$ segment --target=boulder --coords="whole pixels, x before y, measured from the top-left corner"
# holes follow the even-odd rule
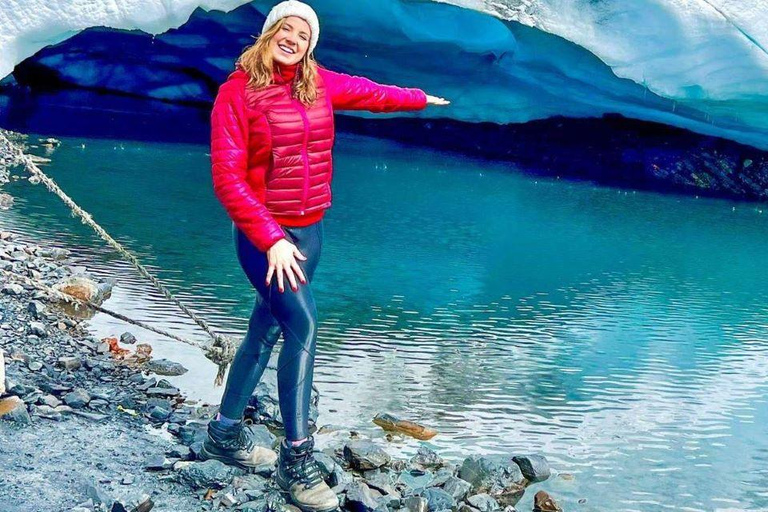
[[[193,462],[182,468],[179,472],[181,478],[186,484],[195,489],[216,488],[222,488],[228,485],[235,476],[240,476],[246,473],[242,470],[225,464],[217,460],[212,459],[201,462]]]
[[[375,469],[384,465],[391,461],[391,457],[380,447],[371,441],[362,441],[352,441],[346,444],[343,449],[344,457],[353,469],[362,470],[366,470]]]
[[[501,506],[515,505],[523,495],[527,482],[519,466],[506,456],[470,456],[464,460],[459,470],[458,476],[471,484],[473,493],[487,493],[494,497]]]
[[[23,424],[28,424],[32,422],[28,412],[25,404],[23,400],[16,396],[11,396],[0,400],[0,419]]]
[[[534,499],[534,503],[533,512],[562,512],[562,509],[557,503],[549,494],[544,491],[540,491],[535,494]]]
[[[541,455],[527,455],[523,456],[517,456],[513,457],[513,461],[520,467],[522,473],[526,479],[533,483],[543,481],[549,478],[551,474],[550,468],[547,459]]]
[[[500,509],[498,502],[490,495],[486,493],[480,493],[467,498],[467,502],[472,506],[482,512],[492,512]]]

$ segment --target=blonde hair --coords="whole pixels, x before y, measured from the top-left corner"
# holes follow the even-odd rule
[[[285,19],[284,17],[258,37],[254,43],[243,51],[236,63],[240,65],[249,75],[249,80],[247,85],[256,88],[262,88],[272,83],[273,75],[273,60],[269,45],[273,37],[283,26]],[[317,97],[317,63],[311,53],[307,51],[299,63],[295,79],[293,80],[292,95],[304,105],[309,106],[313,104]]]

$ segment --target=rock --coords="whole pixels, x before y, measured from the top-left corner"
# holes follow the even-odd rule
[[[110,349],[110,347],[109,343],[105,342],[100,342],[97,346],[96,350],[98,354],[105,354],[109,353]]]
[[[76,409],[84,407],[87,405],[91,398],[87,391],[81,388],[78,388],[73,391],[66,394],[63,398],[64,402],[69,406]]]
[[[418,448],[417,454],[411,458],[409,462],[413,466],[423,470],[424,469],[438,468],[442,466],[444,462],[442,458],[438,454],[428,447],[423,445]]]
[[[42,302],[36,300],[32,300],[28,305],[27,310],[30,315],[34,318],[39,320],[46,315],[46,309]]]
[[[32,371],[38,371],[43,368],[43,364],[38,361],[30,361],[28,364],[28,368]]]
[[[233,477],[244,474],[244,471],[227,465],[215,459],[211,459],[203,462],[194,462],[180,471],[179,472],[181,479],[190,486],[194,488],[222,488],[229,484]]]
[[[39,401],[40,403],[48,406],[52,408],[56,407],[61,404],[61,401],[56,397],[52,395],[48,394],[40,398]]]
[[[415,469],[405,470],[400,472],[398,478],[398,482],[412,490],[416,490],[428,487],[432,482],[434,475],[429,471],[423,471]]]
[[[42,337],[46,337],[48,333],[44,324],[40,322],[36,321],[29,322],[29,333]]]
[[[420,496],[411,496],[404,499],[404,508],[409,512],[427,512],[428,508],[428,501],[424,498]]]
[[[368,470],[378,468],[390,462],[391,458],[382,448],[370,441],[353,441],[346,444],[343,449],[344,457],[353,468],[360,470]]]
[[[195,442],[201,442],[205,440],[207,436],[207,428],[205,424],[194,422],[190,422],[185,425],[180,426],[178,436],[180,440],[184,445],[189,446]]]
[[[184,366],[179,363],[165,359],[154,359],[146,362],[146,369],[159,375],[172,376],[180,376],[188,371]]]
[[[381,413],[374,417],[373,422],[377,425],[388,431],[393,431],[405,434],[420,440],[429,440],[437,434],[437,431],[416,423],[407,420],[403,420],[389,414]]]
[[[471,484],[463,479],[453,476],[450,476],[445,482],[442,488],[456,500],[461,502],[471,489]]]
[[[383,496],[379,492],[370,488],[363,482],[356,481],[346,485],[346,503],[345,508],[353,512],[371,512],[376,509],[379,504],[379,499]]]
[[[31,420],[25,404],[23,400],[16,396],[11,396],[0,400],[0,419],[23,424],[30,424]]]
[[[91,420],[98,421],[102,421],[108,418],[109,416],[104,414],[100,414],[83,411],[77,410],[73,410],[72,413],[79,416],[87,418]]]
[[[69,356],[71,357],[60,357],[58,360],[58,365],[69,371],[73,371],[78,369],[81,367],[82,363],[79,357]]]
[[[70,276],[54,284],[53,288],[58,291],[84,301],[95,302],[100,293],[97,283],[89,278],[82,276]]]
[[[170,469],[174,467],[173,462],[168,459],[162,454],[153,454],[147,461],[144,466],[145,470],[150,471],[161,471]]]
[[[129,332],[125,332],[121,334],[120,338],[120,342],[126,344],[134,344],[138,341],[137,340],[133,334]]]
[[[50,406],[44,404],[36,407],[34,412],[39,416],[48,419],[59,421],[63,419],[61,413]]]
[[[167,421],[171,415],[171,411],[160,406],[152,406],[146,415],[151,419],[157,421]]]
[[[245,416],[250,419],[256,424],[263,424],[275,429],[280,429],[284,428],[279,406],[279,401],[276,368],[268,365],[253,393],[245,412]],[[309,429],[312,432],[318,417],[318,406],[319,396],[316,388],[313,384],[310,394],[310,405],[308,421]]]
[[[180,391],[176,388],[170,387],[172,388],[160,387],[153,387],[146,390],[145,393],[149,396],[167,396],[169,397],[179,395]]]
[[[498,502],[490,495],[486,493],[480,493],[467,498],[467,502],[475,508],[483,512],[491,512],[500,509]]]
[[[534,503],[533,512],[562,512],[562,509],[550,495],[544,491],[540,491],[535,494],[534,499]]]
[[[492,457],[482,456],[470,456],[465,459],[457,475],[471,484],[473,493],[487,493],[494,497],[501,506],[514,505],[519,501],[523,494],[527,482],[518,465],[505,456],[496,456]]]
[[[109,511],[114,501],[114,499],[110,496],[101,488],[93,484],[88,484],[86,487],[86,493],[88,497],[92,500],[94,505],[100,509],[102,507]]]
[[[435,512],[448,509],[449,510],[455,506],[455,501],[452,496],[442,489],[433,487],[422,490],[421,496],[428,501],[428,512]]]
[[[261,476],[253,474],[247,474],[243,476],[238,476],[233,479],[232,484],[235,489],[263,492],[268,486],[268,480]]]
[[[5,284],[2,289],[2,293],[9,295],[17,296],[21,296],[24,292],[24,288],[20,285],[16,284]]]
[[[543,481],[549,478],[551,474],[550,468],[547,459],[541,455],[528,455],[524,456],[517,456],[513,457],[513,461],[520,467],[522,473],[526,479],[533,483]]]
[[[14,197],[6,193],[0,193],[0,209],[7,209],[11,208],[14,202]]]

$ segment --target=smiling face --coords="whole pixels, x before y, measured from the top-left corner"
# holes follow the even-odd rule
[[[274,61],[284,65],[292,65],[298,63],[303,58],[307,51],[310,43],[311,31],[309,24],[303,19],[296,16],[288,16],[282,20],[282,25],[272,38],[270,42],[270,47]]]

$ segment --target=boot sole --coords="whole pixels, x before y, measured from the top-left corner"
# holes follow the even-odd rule
[[[214,459],[226,464],[235,466],[246,470],[250,473],[254,473],[258,469],[267,467],[267,464],[251,465],[244,463],[239,460],[209,452],[206,450],[205,445],[203,445],[200,452],[200,459],[204,461]],[[327,512],[326,510],[321,512]]]

